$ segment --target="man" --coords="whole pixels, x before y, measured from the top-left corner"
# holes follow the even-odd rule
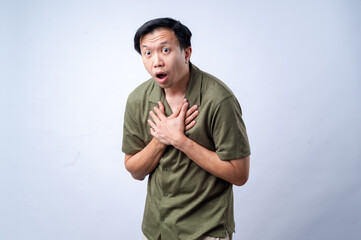
[[[135,50],[141,54],[144,65],[152,78],[139,86],[129,96],[125,112],[122,150],[125,154],[125,167],[135,179],[142,180],[149,174],[146,202],[142,227],[144,239],[159,240],[231,239],[235,227],[233,213],[233,184],[240,186],[247,182],[249,171],[249,159],[250,151],[245,127],[241,115],[241,109],[236,98],[223,82],[200,70],[190,62],[192,51],[190,40],[192,35],[188,28],[179,22],[169,18],[161,18],[149,21],[139,28],[134,37]]]

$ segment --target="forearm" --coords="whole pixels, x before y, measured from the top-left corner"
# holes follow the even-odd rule
[[[220,178],[238,186],[240,186],[246,183],[248,179],[249,169],[249,157],[248,157],[226,161],[221,160],[218,156],[216,152],[211,151],[207,149],[190,139],[185,136],[172,144],[175,147],[186,154],[189,158],[206,171]]]
[[[153,171],[158,164],[160,159],[162,156],[166,148],[166,146],[154,138],[153,138],[149,144],[143,149],[139,152],[133,155],[127,155],[126,153],[125,160],[125,165],[126,169],[130,172],[133,177],[138,180],[143,180],[147,175]]]

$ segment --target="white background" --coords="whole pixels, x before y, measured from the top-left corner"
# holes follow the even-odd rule
[[[8,0],[0,4],[0,114],[0,240],[54,240],[141,239],[141,224],[147,183],[133,180],[124,167],[121,149],[124,107],[129,92],[148,78],[140,57],[133,49],[133,36],[138,27],[151,18],[170,16],[181,21],[192,30],[193,63],[202,69],[222,79],[235,93],[242,107],[252,149],[250,179],[244,187],[235,187],[235,211],[236,229],[235,240],[282,239],[360,239],[361,235],[361,67],[361,2],[348,0],[268,1],[264,0],[244,1],[188,1],[12,1]]]

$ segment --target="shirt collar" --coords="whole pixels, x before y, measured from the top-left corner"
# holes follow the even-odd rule
[[[186,98],[189,102],[189,106],[197,105],[199,107],[201,104],[201,93],[202,79],[200,76],[201,72],[199,68],[190,63],[190,67],[191,75],[186,94]],[[168,105],[165,99],[164,91],[163,90],[153,79],[153,88],[149,96],[149,101],[157,104],[159,100],[160,101],[166,106]]]

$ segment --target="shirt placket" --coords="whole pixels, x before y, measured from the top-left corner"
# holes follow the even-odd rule
[[[165,161],[160,164],[161,180],[161,198],[159,210],[159,219],[161,226],[161,235],[163,236],[168,235],[169,228],[168,223],[169,225],[169,218],[171,213],[169,211],[170,204],[169,201],[170,198],[172,193],[171,192],[169,180],[169,175],[171,174],[171,170],[169,166],[167,161]],[[163,156],[166,160],[167,158],[167,150]]]

